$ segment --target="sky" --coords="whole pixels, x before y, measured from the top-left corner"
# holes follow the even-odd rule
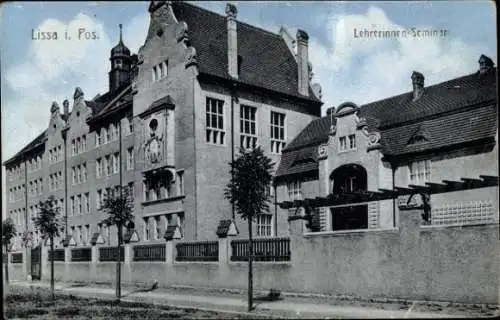
[[[298,28],[309,33],[309,58],[313,66],[313,82],[321,83],[324,103],[323,112],[329,107],[337,106],[346,101],[362,104],[411,90],[410,74],[415,70],[424,74],[426,86],[477,71],[479,55],[485,54],[497,62],[496,8],[493,1],[407,1],[388,2],[364,1],[241,2],[233,1],[238,9],[238,19],[276,33],[284,25],[294,37]],[[88,100],[108,89],[109,51],[118,41],[118,24],[123,24],[123,41],[134,54],[144,42],[149,22],[148,2],[14,2],[0,4],[0,28],[1,44],[0,53],[1,81],[2,161],[6,160],[37,136],[48,126],[52,101],[62,102],[66,98],[71,101],[75,87],[80,86]],[[388,38],[359,37],[359,31],[400,30],[400,36]],[[210,10],[224,15],[226,2],[204,2],[188,1]],[[439,37],[402,36],[402,30],[438,30]],[[32,40],[38,32],[58,32],[58,40]],[[98,39],[78,39],[78,31],[82,28],[98,35]],[[2,167],[2,186],[5,191],[5,168]],[[64,40],[65,30],[72,40]],[[4,201],[6,192],[1,195]]]

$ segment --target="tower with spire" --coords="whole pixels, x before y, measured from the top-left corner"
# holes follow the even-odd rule
[[[119,24],[119,43],[114,47],[111,50],[110,60],[111,64],[111,69],[109,73],[109,91],[112,92],[122,87],[130,82],[131,67],[132,63],[132,58],[129,50],[124,44],[122,38],[122,24]]]

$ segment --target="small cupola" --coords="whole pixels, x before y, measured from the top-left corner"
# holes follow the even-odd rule
[[[111,63],[111,69],[109,73],[109,91],[114,91],[129,83],[130,83],[130,74],[132,62],[132,57],[130,51],[123,42],[122,35],[122,24],[119,24],[119,41],[117,45],[111,49],[110,61]]]

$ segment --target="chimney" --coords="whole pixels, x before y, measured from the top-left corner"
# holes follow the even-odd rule
[[[298,90],[301,95],[308,96],[309,94],[309,74],[308,51],[308,42],[309,38],[308,34],[304,31],[299,29],[296,34],[297,52],[298,77]]]
[[[479,70],[480,74],[482,74],[486,73],[494,67],[494,62],[488,57],[484,55],[481,55],[478,62],[480,67]]]
[[[227,25],[228,45],[228,74],[232,77],[236,79],[238,78],[238,62],[237,39],[237,24],[236,20],[237,14],[237,9],[235,5],[228,3],[225,10],[226,14]]]
[[[68,121],[69,111],[69,102],[67,99],[63,101],[63,109],[65,117],[66,122]]]
[[[413,88],[413,101],[417,100],[421,97],[423,93],[424,83],[424,75],[414,70],[411,76],[411,77]]]

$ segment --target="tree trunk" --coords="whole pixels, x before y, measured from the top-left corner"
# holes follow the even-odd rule
[[[51,245],[51,284],[50,282],[51,287],[52,299],[56,298],[55,297],[54,278],[54,238],[53,236],[50,237]]]
[[[253,249],[252,228],[252,220],[249,216],[248,221],[249,239],[248,256],[248,260],[249,264],[248,265],[249,269],[248,270],[248,311],[250,312],[253,308],[253,270],[252,266],[253,258]]]
[[[7,255],[7,260],[5,264],[5,279],[7,285],[9,282],[8,268],[9,262],[8,250],[8,246],[6,243],[5,247],[5,251]]]
[[[121,238],[122,234],[121,230],[121,226],[117,224],[118,231],[118,240],[117,251],[118,251],[116,256],[117,258],[116,273],[116,296],[118,300],[121,298],[121,251],[120,253],[121,247]]]

